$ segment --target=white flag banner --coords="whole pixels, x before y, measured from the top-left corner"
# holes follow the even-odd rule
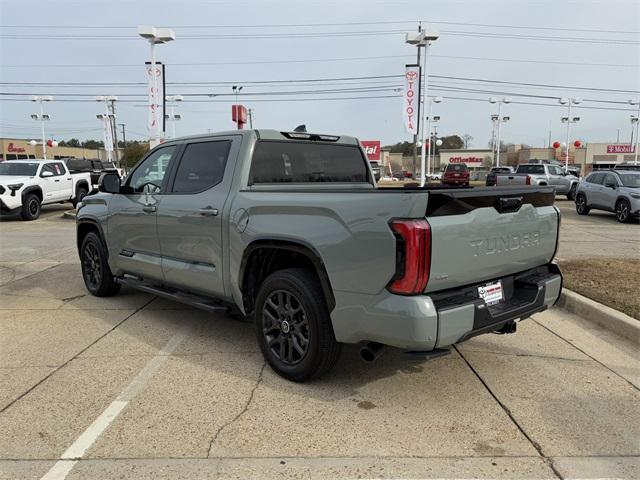
[[[147,62],[146,67],[148,87],[149,110],[148,115],[148,129],[151,137],[161,137],[164,130],[164,71],[162,63],[156,62],[155,68],[152,69],[151,62]],[[155,76],[155,86],[154,83],[154,74]]]
[[[106,152],[112,152],[114,149],[113,133],[112,129],[111,118],[105,115],[103,117],[104,140],[104,144]]]
[[[405,83],[403,97],[402,111],[405,128],[408,133],[415,135],[418,133],[417,127],[418,123],[418,106],[420,95],[420,66],[411,64],[413,65],[406,65],[405,76]]]

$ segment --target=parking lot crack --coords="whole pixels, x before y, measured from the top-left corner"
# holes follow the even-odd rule
[[[266,368],[266,362],[264,362],[260,370],[256,381],[248,397],[247,401],[244,406],[238,414],[234,416],[231,420],[222,425],[215,433],[209,445],[207,457],[210,458],[215,443],[222,432],[225,429],[234,423],[242,417],[248,410],[253,401],[254,396],[257,389],[262,381],[265,368]]]
[[[455,349],[471,371],[475,375],[485,388],[506,414],[523,436],[527,439],[537,452],[544,462],[554,473],[559,480],[564,480],[564,477],[560,473],[555,466],[552,458],[545,455],[540,444],[531,437],[517,420],[511,411],[497,396],[492,390],[479,373],[471,364],[458,347],[454,345]]]

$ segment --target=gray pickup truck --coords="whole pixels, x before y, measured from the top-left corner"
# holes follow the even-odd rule
[[[550,164],[532,164],[523,164],[518,166],[515,173],[511,174],[498,174],[496,177],[496,185],[500,186],[509,185],[528,185],[545,186],[549,185],[554,187],[556,194],[562,195],[566,195],[569,200],[574,200],[576,195],[576,190],[580,179],[571,173],[566,173],[562,167]]]
[[[551,187],[457,188],[440,187],[378,188],[363,150],[353,137],[267,130],[246,130],[175,139],[156,147],[121,181],[117,174],[102,174],[99,193],[84,198],[77,213],[77,243],[84,281],[89,292],[97,296],[115,295],[123,285],[213,311],[225,310],[238,313],[254,322],[258,341],[267,363],[280,375],[294,381],[303,381],[328,372],[337,360],[343,343],[360,344],[364,360],[376,359],[384,344],[427,357],[448,353],[450,346],[484,332],[515,332],[516,322],[555,304],[563,285],[560,271],[552,261],[556,251],[560,218]]]

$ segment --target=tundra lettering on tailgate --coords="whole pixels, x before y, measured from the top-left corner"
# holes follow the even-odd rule
[[[523,248],[533,247],[539,245],[539,232],[529,232],[521,234],[512,234],[504,236],[494,237],[490,237],[482,239],[472,240],[470,244],[474,250],[474,256],[499,254],[499,253],[517,250]]]

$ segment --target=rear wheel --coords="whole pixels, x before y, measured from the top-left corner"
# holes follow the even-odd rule
[[[620,199],[616,204],[616,216],[617,220],[621,223],[628,223],[630,220],[630,205],[628,201],[624,199]]]
[[[570,189],[567,195],[567,199],[570,200],[574,200],[576,197],[577,184],[573,184]]]
[[[72,201],[74,208],[78,206],[76,205],[83,200],[82,199],[89,193],[85,187],[79,187],[77,190],[75,198]]]
[[[328,310],[321,286],[313,273],[306,269],[292,268],[275,272],[266,279],[260,288],[255,305],[256,332],[259,345],[265,359],[276,373],[285,378],[297,382],[301,382],[318,377],[327,372],[335,365],[342,348],[335,338]]]
[[[588,214],[590,210],[587,204],[586,196],[582,194],[579,194],[576,198],[576,212],[580,215],[586,215]]]
[[[23,202],[21,209],[21,218],[28,221],[37,219],[40,215],[41,211],[41,203],[40,199],[37,195],[32,193],[33,194],[28,194],[24,197]]]
[[[94,232],[89,232],[83,240],[80,252],[81,264],[82,273],[86,288],[92,295],[100,297],[113,296],[120,290],[120,284],[116,283],[108,264],[106,251],[98,235]]]

